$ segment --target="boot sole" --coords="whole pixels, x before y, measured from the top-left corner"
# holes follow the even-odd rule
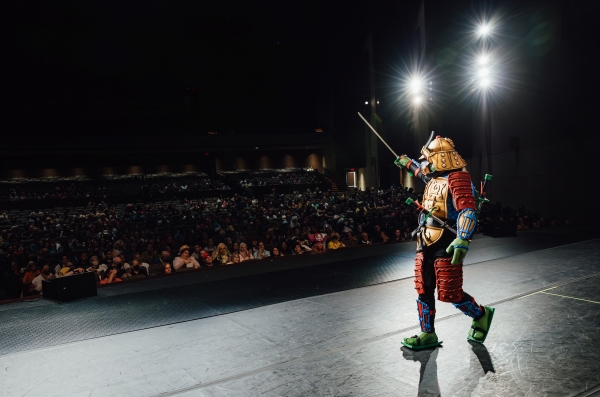
[[[401,344],[408,348],[412,349],[413,350],[421,350],[434,347],[441,346],[443,342],[444,341],[439,341],[435,343],[426,344],[422,345],[412,345],[408,344],[403,341],[402,340]]]

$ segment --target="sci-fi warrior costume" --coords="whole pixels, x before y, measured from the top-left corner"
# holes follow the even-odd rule
[[[417,241],[417,251],[415,261],[415,288],[418,294],[417,306],[420,325],[422,332],[418,335],[404,339],[403,345],[416,350],[437,346],[441,344],[435,332],[435,301],[434,290],[438,289],[438,299],[443,302],[450,302],[465,314],[473,319],[468,339],[481,343],[485,341],[491,325],[495,308],[478,305],[474,298],[463,291],[462,263],[467,253],[470,239],[476,227],[476,205],[474,197],[475,192],[469,173],[461,170],[467,164],[456,151],[452,139],[436,136],[434,140],[433,133],[421,151],[422,156],[417,161],[404,156],[398,157],[394,163],[399,167],[405,167],[416,177],[426,183],[422,203],[423,210],[420,215],[418,228],[412,233]],[[447,229],[455,230],[456,234]]]

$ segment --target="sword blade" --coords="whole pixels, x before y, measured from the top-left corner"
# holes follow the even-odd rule
[[[377,132],[362,115],[359,111],[358,114],[363,121],[367,124],[372,131],[385,145],[394,155],[396,158],[401,157],[397,155],[385,141]]]

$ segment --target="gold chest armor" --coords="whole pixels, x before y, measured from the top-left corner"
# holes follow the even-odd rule
[[[422,205],[428,211],[435,209],[432,214],[444,220],[447,219],[447,207],[448,191],[449,191],[447,178],[437,177],[428,182],[425,188]],[[431,245],[438,241],[442,236],[445,228],[428,225],[423,225],[421,232],[417,237],[420,244],[427,246]]]

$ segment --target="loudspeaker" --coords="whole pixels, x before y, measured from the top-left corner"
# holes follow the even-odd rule
[[[97,296],[96,278],[93,272],[85,272],[85,273],[46,280],[42,281],[43,298],[51,300],[65,302],[95,296]]]

